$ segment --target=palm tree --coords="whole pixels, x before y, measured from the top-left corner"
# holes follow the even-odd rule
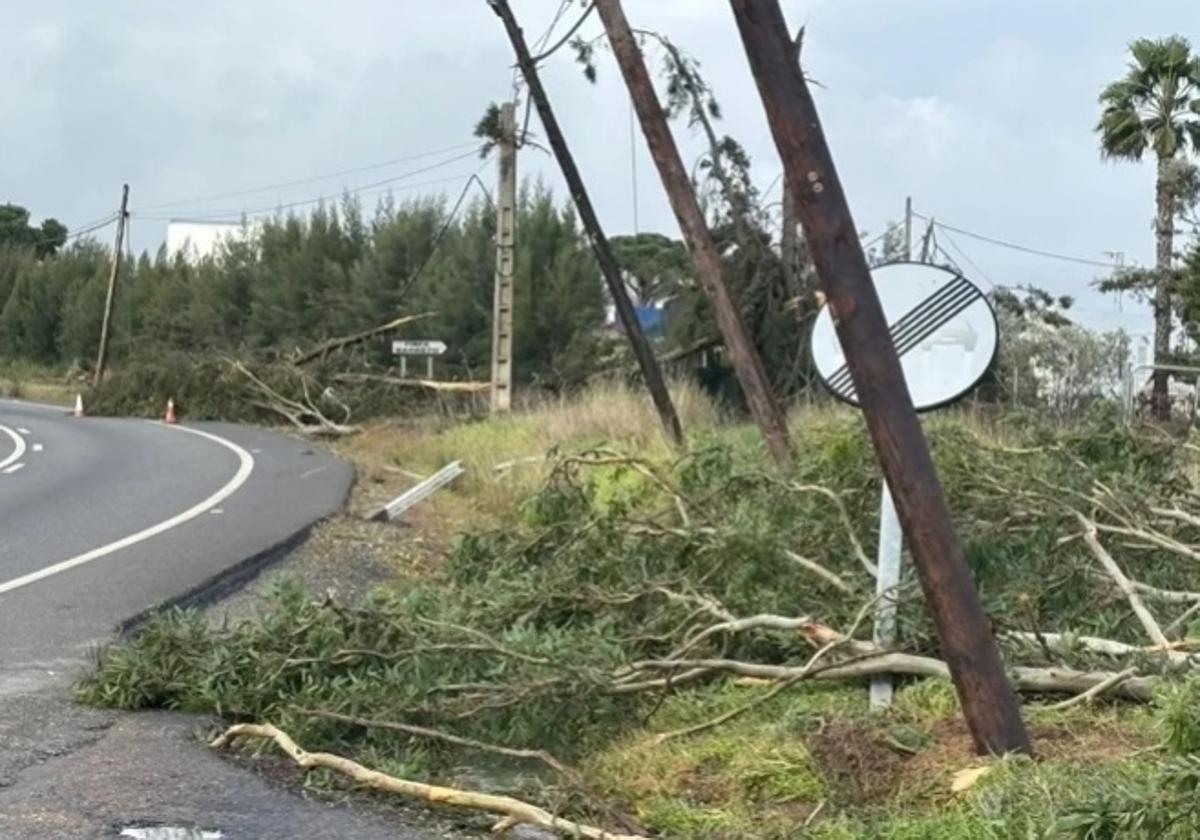
[[[1138,161],[1151,149],[1157,160],[1155,232],[1156,236],[1156,264],[1153,308],[1155,321],[1154,362],[1163,365],[1169,356],[1172,318],[1170,301],[1175,199],[1172,189],[1171,162],[1189,150],[1200,151],[1200,57],[1193,55],[1189,41],[1180,35],[1159,39],[1137,39],[1130,44],[1131,61],[1125,76],[1107,86],[1098,98],[1103,110],[1096,130],[1100,135],[1103,158]],[[1153,377],[1152,410],[1157,420],[1169,419],[1168,372],[1156,370]]]

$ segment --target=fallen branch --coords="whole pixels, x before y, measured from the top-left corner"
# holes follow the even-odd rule
[[[1147,609],[1134,587],[1116,562],[1100,542],[1097,535],[1097,524],[1076,511],[1076,517],[1083,529],[1082,537],[1090,550],[1128,600],[1131,608],[1145,629],[1151,640],[1156,645],[1169,646],[1169,641],[1151,612]]]
[[[478,751],[514,758],[537,761],[552,769],[611,817],[624,824],[627,830],[640,832],[644,830],[627,815],[611,807],[595,792],[578,771],[562,762],[547,751],[506,747],[459,736],[429,728],[400,722],[363,718],[319,709],[293,708],[300,715],[334,721],[365,728],[385,729]]]
[[[441,392],[479,393],[490,390],[492,386],[490,382],[466,381],[443,381],[415,378],[402,378],[379,374],[353,373],[343,373],[332,376],[334,381],[349,383],[357,383],[372,382],[397,387],[417,388]]]
[[[791,482],[787,486],[794,491],[805,493],[816,493],[825,496],[831,500],[836,506],[855,554],[859,561],[873,578],[877,576],[877,568],[867,555],[855,532],[853,523],[840,495],[828,488],[818,485],[810,485]]]
[[[1077,705],[1089,703],[1107,691],[1112,689],[1136,675],[1136,668],[1128,668],[1097,683],[1090,688],[1073,697],[1050,706],[1051,709],[1058,710],[1068,709]]]
[[[792,562],[816,574],[846,594],[853,594],[853,589],[843,578],[810,558],[802,556],[791,550],[785,550],[784,555]]]
[[[1200,602],[1200,592],[1161,589],[1138,581],[1131,581],[1135,590],[1150,598],[1172,603],[1187,603]]]
[[[1157,655],[1166,659],[1173,665],[1188,667],[1200,664],[1200,660],[1193,655],[1160,647],[1141,647],[1114,640],[1087,636],[1077,636],[1059,633],[1037,633],[1022,631],[1011,631],[1003,634],[1001,638],[1023,643],[1033,647],[1044,648],[1057,653],[1066,653],[1074,646],[1089,652],[1118,657],[1138,655]]]
[[[360,343],[380,334],[393,330],[405,324],[431,317],[434,313],[430,312],[421,314],[402,316],[389,322],[367,330],[344,337],[332,339],[324,342],[306,352],[295,354],[290,360],[293,365],[300,366],[314,359],[345,347]]]
[[[539,807],[511,797],[486,794],[406,780],[367,768],[349,759],[330,753],[303,751],[288,734],[270,724],[238,724],[232,726],[211,742],[210,746],[215,749],[226,747],[239,738],[250,737],[271,740],[300,767],[305,769],[322,768],[337,772],[368,788],[420,799],[433,804],[443,804],[504,815],[495,828],[506,830],[518,824],[527,824],[550,829],[571,837],[581,837],[590,840],[632,840],[643,835],[618,834],[558,817]]]
[[[728,621],[712,625],[688,639],[667,658],[676,660],[698,646],[705,640],[717,634],[734,634],[755,629],[763,629],[785,631],[803,630],[814,622],[809,617],[792,618],[770,614],[762,614]]]
[[[728,660],[647,660],[636,664],[645,670],[670,670],[682,668],[774,680],[788,680],[800,676],[816,679],[855,679],[887,673],[926,677],[949,677],[949,668],[941,659],[897,652],[881,652],[874,654],[866,654],[851,661],[823,664],[804,674],[802,666],[779,666]],[[1010,680],[1016,690],[1026,693],[1052,694],[1059,693],[1080,693],[1111,677],[1113,672],[1099,671],[1081,671],[1069,668],[1016,666],[1008,669]],[[1114,695],[1145,703],[1152,699],[1155,680],[1147,677],[1134,677],[1113,688]]]
[[[264,399],[256,400],[254,405],[282,416],[304,434],[337,435],[347,435],[358,431],[355,427],[335,422],[327,418],[310,400],[305,404],[284,396],[270,386],[251,371],[240,360],[231,362],[234,370],[244,376]],[[305,420],[310,417],[316,419],[316,425]],[[305,383],[305,394],[308,388]]]

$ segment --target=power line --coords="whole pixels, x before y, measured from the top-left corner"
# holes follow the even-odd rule
[[[947,224],[941,221],[932,220],[925,216],[914,212],[914,216],[926,221],[931,221],[936,227],[995,245],[1034,255],[1062,261],[1112,269],[1117,269],[1125,267],[1116,263],[1097,260],[1054,252],[1019,244],[989,236]]]
[[[951,246],[977,274],[980,277],[988,283],[993,286],[997,285],[961,247],[957,243],[950,235],[948,231],[942,230],[946,240]]]
[[[449,230],[464,201],[472,184],[478,185],[490,203],[494,204],[490,194],[478,176],[483,166],[469,176],[454,205],[434,239],[430,250],[422,262],[399,290],[398,297],[403,297],[412,287],[432,260],[439,247]]]
[[[332,196],[326,194],[314,197],[255,209],[236,209],[190,214],[190,218],[205,219],[216,219],[254,215],[273,212],[316,203],[326,200]],[[477,152],[473,150],[440,162],[379,181],[343,190],[343,194],[355,195],[366,194],[378,188],[385,187],[418,174],[424,173],[470,157],[476,157]],[[462,175],[457,175],[452,177],[407,185],[407,189],[458,180]],[[149,219],[163,219],[170,220],[175,217],[168,215],[149,215],[139,212],[138,217]]]
[[[421,153],[309,177],[252,188],[188,199],[171,201],[137,207],[137,211],[147,211],[193,204],[200,204],[223,199],[233,198],[313,183],[337,177],[380,169],[402,163],[426,158],[470,147],[475,148],[478,142],[473,141]]]
[[[538,63],[550,56],[563,46],[578,30],[587,19],[595,8],[595,3],[591,2],[576,22],[572,26],[563,37],[552,46],[532,58],[532,62]],[[546,34],[549,35],[550,29]]]

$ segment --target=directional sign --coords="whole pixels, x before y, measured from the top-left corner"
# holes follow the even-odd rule
[[[936,408],[958,400],[975,386],[993,363],[999,342],[995,315],[984,293],[962,275],[945,268],[922,263],[902,262],[875,267],[872,275],[915,407],[920,411]],[[812,334],[812,356],[822,383],[838,398],[857,406],[857,397],[828,305],[819,312]]]
[[[445,353],[448,348],[444,342],[435,340],[392,340],[392,354],[399,356],[439,356]]]

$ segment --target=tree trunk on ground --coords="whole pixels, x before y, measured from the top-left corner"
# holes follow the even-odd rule
[[[781,464],[790,459],[791,451],[786,419],[771,388],[760,356],[750,338],[737,307],[725,283],[721,259],[706,223],[661,105],[658,100],[640,52],[618,0],[597,0],[596,5],[632,100],[648,145],[682,231],[698,278],[713,304],[718,326],[730,354],[738,380],[752,414],[774,459]]]
[[[1170,294],[1173,241],[1173,224],[1172,201],[1167,170],[1170,159],[1159,157],[1156,184],[1156,274],[1153,305],[1154,321],[1154,365],[1163,365],[1169,363],[1172,315]],[[1156,369],[1153,374],[1152,398],[1151,403],[1153,416],[1156,420],[1165,421],[1170,420],[1169,375],[1167,371]]]
[[[679,447],[684,441],[682,428],[654,353],[641,327],[610,244],[601,227],[583,182],[549,102],[519,26],[506,0],[488,0],[490,6],[503,23],[517,58],[519,67],[547,135],[547,139],[563,174],[615,306],[669,441]]]

